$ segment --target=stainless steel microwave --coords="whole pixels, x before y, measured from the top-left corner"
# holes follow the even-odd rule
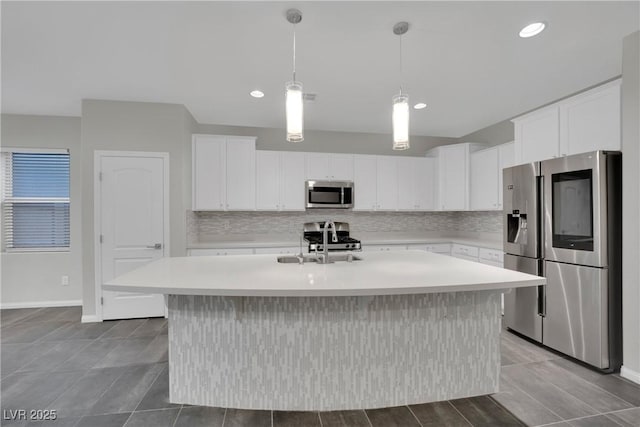
[[[327,181],[307,180],[305,187],[305,204],[307,209],[316,209],[320,208],[331,209],[349,209],[353,208],[354,187],[352,181]]]

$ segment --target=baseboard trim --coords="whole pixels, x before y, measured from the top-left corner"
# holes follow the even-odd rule
[[[620,376],[629,380],[636,383],[640,384],[640,373],[632,370],[624,366],[622,366],[620,372]]]
[[[8,303],[0,303],[0,309],[32,308],[55,307],[78,306],[82,306],[82,300],[63,300],[61,301],[34,301],[30,302]]]
[[[99,322],[103,321],[96,315],[83,315],[81,318],[81,323],[91,323]]]

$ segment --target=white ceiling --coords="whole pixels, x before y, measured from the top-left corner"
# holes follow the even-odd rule
[[[621,2],[319,2],[2,2],[2,113],[80,116],[82,98],[177,103],[184,104],[200,123],[282,128],[284,124],[284,83],[292,78],[292,25],[285,20],[285,10],[295,6],[303,12],[303,20],[297,27],[297,76],[308,92],[318,93],[316,103],[306,105],[305,128],[311,129],[390,133],[391,98],[399,89],[399,38],[392,33],[393,24],[406,19],[411,27],[403,39],[404,71],[403,86],[412,103],[424,100],[429,106],[424,110],[411,112],[411,134],[459,137],[621,74],[622,38],[640,28],[639,1]],[[540,36],[521,40],[516,34],[526,23],[545,20],[549,27]],[[256,87],[267,94],[259,101],[247,94]]]

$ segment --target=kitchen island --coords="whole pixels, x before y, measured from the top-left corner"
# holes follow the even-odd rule
[[[421,251],[394,251],[382,253],[357,253],[361,261],[326,264],[279,264],[273,255],[165,258],[119,277],[103,286],[109,290],[168,294],[169,329],[170,400],[175,403],[251,409],[296,410],[328,410],[384,407],[421,403],[494,393],[498,391],[500,364],[500,294],[510,288],[543,285],[544,278]]]

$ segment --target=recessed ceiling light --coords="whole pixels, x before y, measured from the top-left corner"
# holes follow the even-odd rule
[[[414,105],[414,109],[418,110],[423,109],[427,107],[427,104],[422,102]]]
[[[255,98],[260,98],[264,97],[264,93],[262,91],[258,90],[254,90],[250,92],[250,95]]]
[[[536,22],[526,26],[520,31],[519,36],[522,38],[527,38],[532,37],[540,33],[544,30],[546,26],[544,22]]]

